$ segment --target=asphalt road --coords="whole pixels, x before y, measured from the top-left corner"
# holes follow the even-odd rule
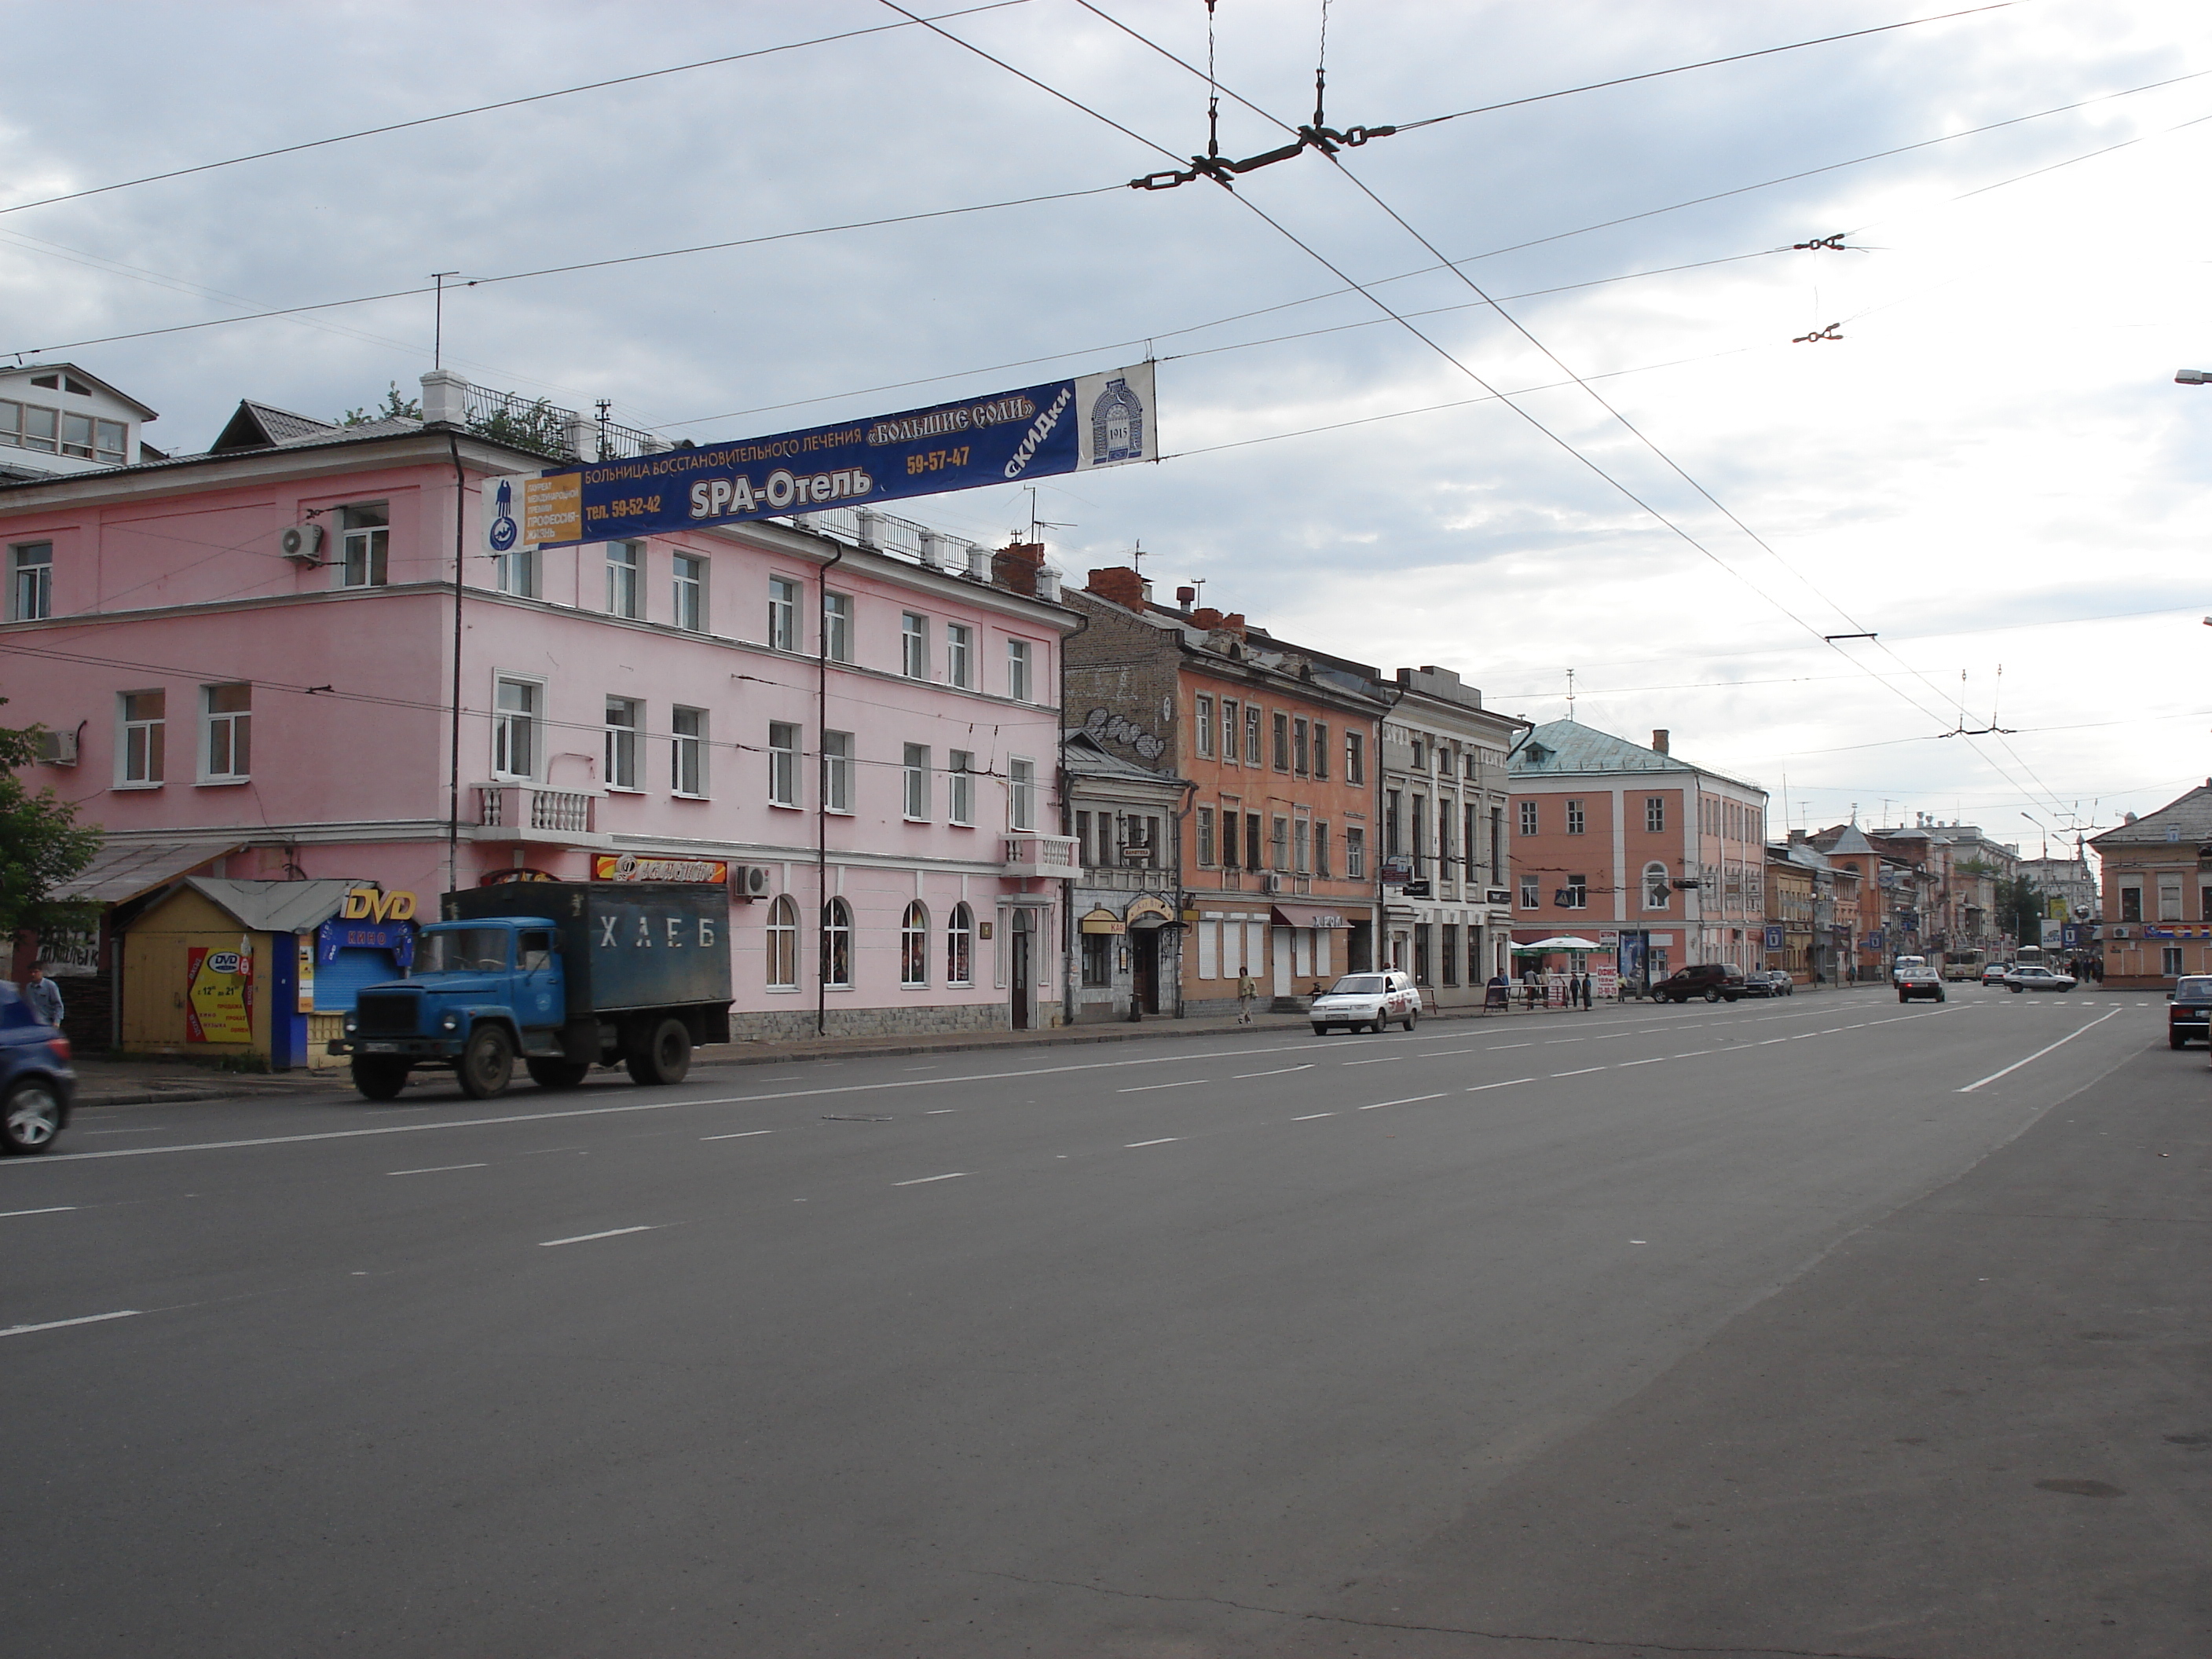
[[[670,1091],[601,1083],[572,1093],[120,1108],[81,1115],[57,1155],[0,1165],[0,1369],[13,1409],[0,1450],[1,1626],[9,1654],[1422,1656],[1857,1655],[1911,1659],[2212,1653],[2212,1400],[2207,1399],[2208,1073],[2203,1053],[2166,1050],[2162,1003],[2109,995],[2015,997],[1976,987],[1909,1007],[1877,991],[1508,1022],[1428,1022],[1413,1035],[1218,1038],[719,1071]]]

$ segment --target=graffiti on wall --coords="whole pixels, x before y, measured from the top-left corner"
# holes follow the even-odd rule
[[[1115,715],[1104,708],[1093,708],[1085,717],[1084,730],[1096,739],[1114,741],[1129,746],[1147,761],[1156,759],[1165,751],[1165,743],[1124,716]]]

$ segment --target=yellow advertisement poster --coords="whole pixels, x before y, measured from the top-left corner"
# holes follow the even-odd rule
[[[185,1011],[188,1042],[251,1043],[252,957],[245,952],[193,947],[188,950],[188,984]]]

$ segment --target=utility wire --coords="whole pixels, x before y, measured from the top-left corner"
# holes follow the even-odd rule
[[[519,97],[308,141],[0,207],[2,216],[296,153],[552,100],[905,27],[907,24],[882,24],[766,48],[762,48]],[[1027,3],[1024,0],[992,0],[988,3],[939,15],[951,19]]]

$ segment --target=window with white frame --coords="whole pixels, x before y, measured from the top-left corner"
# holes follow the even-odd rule
[[[778,896],[770,906],[765,930],[765,985],[771,989],[796,989],[798,983],[797,968],[798,913],[794,901],[788,895]]]
[[[903,747],[903,808],[905,818],[913,821],[925,821],[929,817],[931,750],[927,746],[907,743]]]
[[[1197,754],[1210,758],[1215,752],[1213,726],[1215,701],[1212,696],[1201,694],[1194,697],[1194,730]]]
[[[641,708],[637,700],[611,696],[605,699],[604,780],[609,789],[634,790],[638,788],[637,747]]]
[[[1248,704],[1245,712],[1245,744],[1244,764],[1255,768],[1262,765],[1262,710],[1259,706]]]
[[[536,777],[539,755],[538,726],[541,716],[542,685],[533,681],[501,676],[495,683],[493,729],[493,773],[496,778],[526,780]]]
[[[1328,778],[1329,728],[1326,723],[1316,722],[1313,727],[1312,776],[1317,781],[1325,781]]]
[[[974,629],[967,624],[948,623],[946,627],[947,684],[963,689],[974,689]]]
[[[1583,835],[1586,826],[1583,799],[1571,797],[1565,803],[1565,833],[1571,835]]]
[[[902,920],[900,939],[901,985],[905,988],[926,987],[928,951],[928,917],[926,907],[917,899],[906,905]]]
[[[852,954],[853,913],[848,902],[841,896],[833,896],[823,910],[821,939],[821,970],[823,984],[830,988],[849,988],[852,984]]]
[[[1533,799],[1523,799],[1518,805],[1519,833],[1524,836],[1533,836],[1538,833],[1538,803]]]
[[[2183,884],[2177,878],[2162,878],[2159,883],[2158,920],[2161,921],[2177,921],[2183,919]]]
[[[538,550],[534,548],[519,546],[505,553],[494,556],[495,587],[500,592],[520,597],[536,598],[539,596]]]
[[[830,592],[823,595],[823,651],[830,660],[840,662],[853,661],[854,602],[851,595]]]
[[[854,811],[854,741],[852,733],[826,731],[823,733],[821,750],[824,810],[832,813],[848,814]]]
[[[799,619],[800,584],[797,580],[781,577],[771,577],[769,583],[768,618],[768,643],[772,648],[795,653],[802,648]]]
[[[969,827],[973,826],[973,757],[970,752],[953,750],[948,755],[948,822],[954,826]]]
[[[1644,908],[1648,910],[1661,911],[1669,908],[1671,899],[1671,884],[1667,866],[1654,860],[1645,866],[1643,872]]]
[[[1565,885],[1559,896],[1561,908],[1577,909],[1587,907],[1587,878],[1584,874],[1574,873],[1565,877]]]
[[[671,745],[671,792],[682,796],[703,797],[707,794],[707,750],[708,714],[704,709],[678,706],[672,710]]]
[[[1205,806],[1196,808],[1195,823],[1197,863],[1203,867],[1212,867],[1217,862],[1216,824],[1215,809]]]
[[[1269,867],[1278,872],[1288,870],[1288,818],[1279,815],[1272,815],[1269,846]]]
[[[672,623],[678,629],[694,632],[707,632],[708,623],[707,585],[708,561],[704,556],[678,553],[672,557]]]
[[[1026,702],[1031,701],[1031,642],[1022,640],[1008,640],[1007,644],[1007,696],[1015,702]]]
[[[628,619],[642,619],[643,543],[636,541],[617,541],[605,544],[605,611],[608,615]]]
[[[793,723],[769,722],[768,743],[768,790],[770,805],[796,808],[799,804],[798,785],[799,777],[800,727]]]
[[[1222,702],[1221,739],[1221,758],[1226,763],[1232,766],[1239,763],[1241,719],[1239,702],[1233,699],[1224,699]]]
[[[1646,833],[1663,833],[1666,828],[1666,803],[1664,796],[1647,796],[1645,805]]]
[[[960,902],[954,906],[949,917],[946,935],[946,964],[945,982],[948,987],[966,987],[972,984],[974,923],[973,910],[966,902]]]
[[[1291,867],[1297,873],[1307,873],[1310,870],[1310,822],[1303,817],[1293,820],[1292,829],[1293,839]]]
[[[11,620],[33,620],[51,617],[52,611],[53,545],[48,541],[17,544],[11,549],[10,599],[9,616]]]
[[[1012,757],[1008,760],[1008,828],[1018,831],[1034,830],[1036,799],[1035,763],[1031,760]]]
[[[1330,825],[1327,820],[1316,820],[1313,832],[1313,872],[1318,878],[1329,878],[1331,875],[1330,850]]]
[[[340,509],[341,556],[339,562],[341,586],[351,587],[382,586],[388,580],[389,518],[387,503],[377,502],[346,506]]]
[[[1347,826],[1343,832],[1346,879],[1357,880],[1364,878],[1364,832],[1363,827]]]
[[[204,779],[210,781],[243,780],[251,775],[251,715],[252,688],[250,684],[228,684],[203,687],[204,741],[202,750]]]
[[[1346,750],[1345,782],[1353,786],[1364,785],[1364,734],[1357,731],[1347,731],[1346,734]],[[1347,864],[1347,874],[1352,873]]]
[[[121,732],[119,782],[125,785],[144,786],[161,783],[165,777],[166,691],[158,690],[120,694]]]
[[[75,413],[65,413],[49,406],[0,398],[0,445],[94,459],[108,465],[122,465],[127,461],[127,423]],[[62,391],[53,376],[34,378],[33,385]],[[66,389],[88,396],[89,388],[71,378]]]
[[[908,611],[902,614],[901,625],[902,651],[902,672],[908,678],[927,680],[929,672],[929,659],[927,618],[921,614]]]
[[[1520,877],[1518,884],[1518,906],[1525,909],[1534,909],[1540,907],[1540,882],[1534,875],[1524,875]]]

